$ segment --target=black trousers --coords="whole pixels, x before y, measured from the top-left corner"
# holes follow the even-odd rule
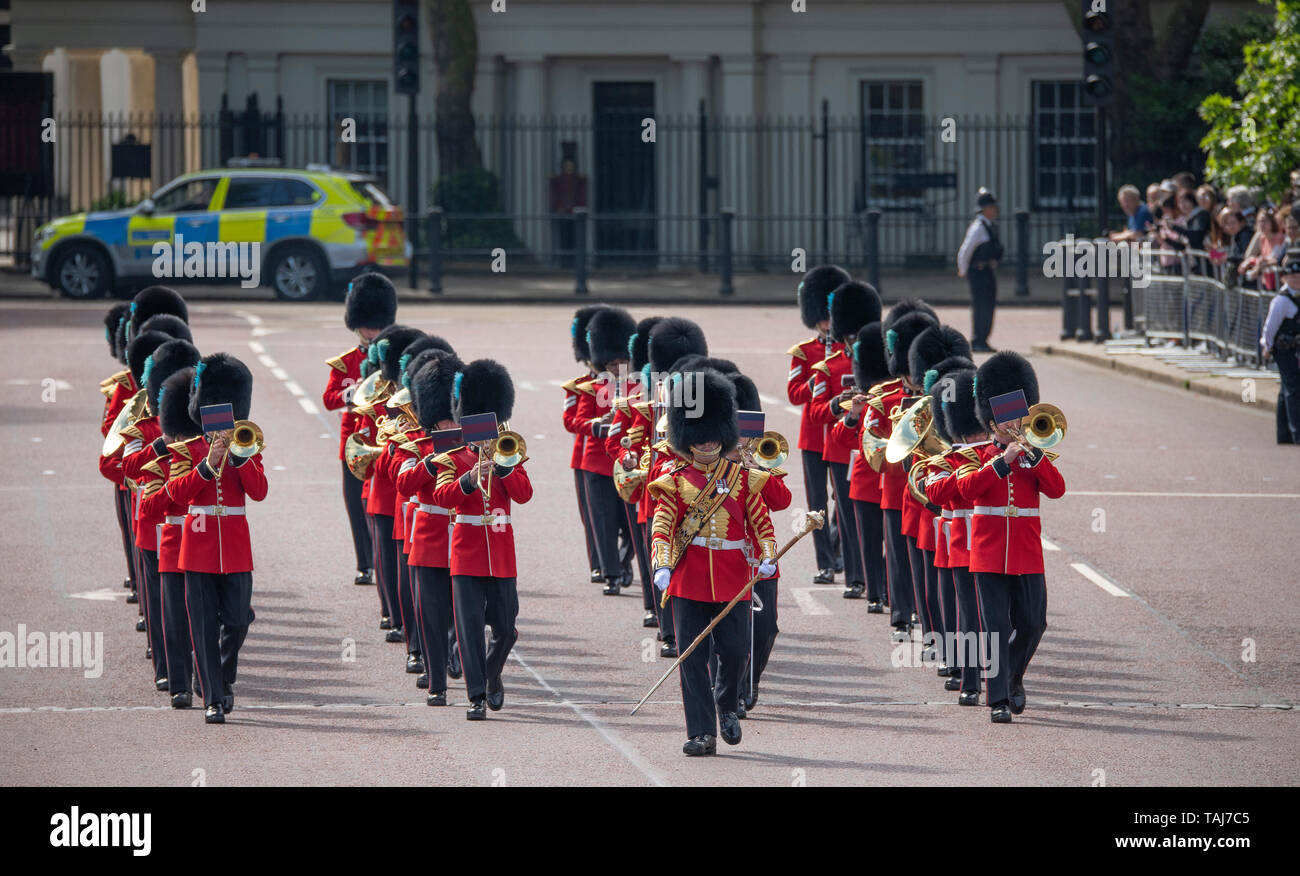
[[[846,584],[865,582],[862,569],[862,561],[857,534],[857,527],[855,513],[855,503],[849,499],[848,463],[828,463],[836,508],[836,527],[839,534]]]
[[[356,560],[356,568],[360,573],[373,568],[372,551],[372,541],[368,530],[367,517],[364,503],[361,497],[363,482],[354,476],[348,468],[346,462],[341,461],[342,471],[342,495],[350,526]]]
[[[399,572],[399,597],[402,614],[402,627],[405,635],[409,653],[416,654],[422,652],[422,639],[420,635],[419,615],[416,607],[414,593],[416,586],[414,572],[408,563],[408,555],[403,552],[401,543],[397,543],[397,557]]]
[[[180,572],[166,572],[160,574],[162,611],[166,660],[166,676],[169,681],[169,691],[174,694],[192,690],[194,671],[190,630],[186,608],[185,585],[185,574]]]
[[[882,509],[884,518],[887,582],[890,605],[891,625],[898,627],[910,624],[911,617],[915,610],[915,601],[912,585],[910,559],[908,551],[908,540],[901,532],[901,509]]]
[[[583,472],[588,515],[599,561],[598,567],[607,581],[619,578],[624,572],[624,560],[619,544],[620,536],[625,536],[627,543],[631,542],[627,516],[623,510],[625,503],[620,499],[614,486],[612,477],[592,472]]]
[[[416,582],[415,592],[416,612],[419,622],[419,635],[421,643],[431,643],[424,648],[423,655],[431,693],[445,692],[447,688],[447,668],[450,651],[449,634],[452,624],[452,583],[449,569],[419,566],[410,567]],[[444,643],[443,647],[435,647],[432,643]]]
[[[637,521],[637,506],[624,502],[624,510],[627,520],[642,586],[643,598],[643,608],[648,611],[655,609],[655,590],[653,586],[652,573],[649,566],[648,525]]]
[[[994,706],[1009,699],[1011,689],[1022,683],[1025,673],[1046,629],[1047,594],[1044,574],[1011,575],[977,572],[974,577],[982,617],[989,640],[990,662],[986,680],[988,704]],[[1016,633],[1014,642],[1009,641],[1013,629]]]
[[[931,608],[926,587],[926,567],[924,561],[924,552],[918,547],[915,539],[905,535],[909,560],[909,567],[915,611],[924,637],[932,632],[935,626],[931,620]]]
[[[750,602],[749,621],[752,647],[750,651],[749,665],[742,672],[740,686],[741,692],[750,692],[751,675],[753,690],[757,690],[763,673],[770,657],[778,632],[778,578],[759,579],[753,587],[753,593],[761,604],[763,609],[757,611]],[[733,612],[738,611],[747,603],[741,602]]]
[[[158,567],[158,559],[156,550],[138,549],[139,561],[144,586],[140,593],[140,603],[145,609],[146,630],[152,655],[155,679],[167,677],[165,634],[162,604],[161,582]]]
[[[995,271],[989,269],[971,269],[967,274],[972,303],[972,332],[971,341],[973,345],[986,344],[992,331],[997,292]]]
[[[116,514],[123,541],[123,546],[127,569],[127,577],[131,584],[131,589],[136,590],[136,577],[134,539],[131,511],[131,495],[128,491],[120,489],[114,484],[114,502]]]
[[[957,603],[957,626],[958,636],[954,655],[955,665],[950,658],[949,665],[961,666],[961,692],[979,692],[983,665],[983,625],[973,576],[968,567],[951,568]]]
[[[220,702],[225,686],[233,684],[236,680],[239,651],[255,616],[251,606],[252,572],[221,574],[185,572],[186,602],[198,673],[205,705],[209,706]]]
[[[955,651],[954,644],[957,631],[957,610],[953,576],[951,568],[935,568],[939,606],[941,643],[940,648],[940,661],[949,666],[955,666]]]
[[[1295,350],[1278,350],[1275,355],[1281,383],[1277,407],[1278,443],[1300,443],[1300,359]]]
[[[467,693],[471,701],[483,698],[489,690],[497,691],[502,671],[510,652],[518,638],[518,632],[515,625],[519,607],[515,578],[503,578],[483,576],[452,576],[453,611]],[[485,644],[485,631],[489,626],[492,630],[490,644]]]
[[[600,563],[595,538],[593,533],[589,516],[584,475],[583,471],[579,469],[573,469],[575,484],[575,491],[589,559],[589,569],[594,570],[600,570]]]
[[[829,514],[827,487],[829,464],[824,461],[820,452],[805,450],[801,450],[806,498],[811,511],[825,511]],[[833,568],[836,561],[838,536],[832,536],[832,527],[826,526],[813,531],[814,546],[818,570]],[[828,523],[833,522],[828,515]]]
[[[688,738],[706,734],[716,736],[718,731],[717,711],[730,712],[737,710],[742,672],[749,652],[749,626],[746,611],[733,610],[715,627],[710,636],[712,648],[702,645],[680,664],[679,670]],[[700,602],[675,596],[670,598],[675,627],[682,648],[693,641],[725,606],[726,602]],[[715,683],[710,677],[710,656],[716,656],[718,663],[718,675]]]
[[[867,599],[885,600],[887,595],[887,578],[884,551],[884,517],[879,504],[857,500],[852,500],[857,536],[858,550],[863,577],[856,580],[865,580]]]
[[[394,627],[401,626],[401,603],[399,598],[398,545],[391,535],[394,519],[392,515],[374,514],[369,515],[374,546],[375,568],[378,588],[381,592],[381,606],[384,615],[391,619]]]

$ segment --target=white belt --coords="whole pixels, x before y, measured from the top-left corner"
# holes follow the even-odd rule
[[[953,509],[952,516],[955,519],[968,518],[971,516],[973,509],[969,508],[962,508],[958,509]]]
[[[501,515],[497,516],[483,515],[458,515],[455,516],[455,523],[464,523],[479,526],[503,525],[512,523],[510,515]]]
[[[943,508],[941,511],[941,518],[945,520],[949,520],[953,518],[954,514],[953,509]]]
[[[432,514],[450,515],[450,510],[437,505],[422,503],[417,503],[417,509],[422,512]]]
[[[418,498],[415,496],[411,496],[406,500],[405,504],[418,505]]]
[[[732,540],[728,540],[717,538],[707,538],[697,536],[691,540],[691,545],[706,547],[711,550],[744,550],[747,543],[745,539]]]
[[[183,525],[185,521],[185,518],[181,516],[165,516],[164,523],[168,525]]]
[[[988,506],[982,506],[976,505],[972,512],[977,515],[1008,517],[1028,516],[1030,517],[1039,516],[1039,508],[1022,508],[1015,506],[1004,506],[1000,507]]]
[[[227,506],[213,505],[199,506],[191,505],[188,509],[189,515],[230,516],[245,516],[245,506]]]

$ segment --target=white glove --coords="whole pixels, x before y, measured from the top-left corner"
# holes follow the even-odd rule
[[[671,576],[671,572],[667,567],[655,569],[653,580],[654,586],[661,591],[666,589],[669,585]]]
[[[764,559],[758,566],[758,570],[760,577],[765,579],[773,577],[777,571],[777,567],[776,562]]]

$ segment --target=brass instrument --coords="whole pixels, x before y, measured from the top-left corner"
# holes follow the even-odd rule
[[[359,480],[363,481],[369,478],[375,462],[383,452],[384,446],[367,445],[359,433],[353,433],[346,441],[344,451],[344,460],[350,472]]]
[[[502,467],[511,468],[519,464],[526,456],[526,441],[522,435],[507,428],[502,430],[495,441],[491,445],[489,453],[494,464]]]
[[[354,412],[368,414],[372,412],[374,407],[386,401],[392,393],[392,388],[382,377],[381,371],[377,369],[369,374],[356,388],[353,393],[352,400]]]
[[[913,464],[912,468],[908,473],[907,482],[908,488],[914,498],[923,505],[928,504],[929,500],[924,491],[924,486],[918,483],[919,475],[926,470],[928,466],[934,466],[951,473],[953,469],[946,459],[944,454],[936,454]]]
[[[862,432],[861,452],[863,457],[873,470],[879,472],[884,464],[884,453],[888,444],[888,440],[877,437],[864,428]]]
[[[888,463],[898,463],[914,452],[922,452],[928,456],[945,454],[952,449],[937,433],[934,426],[931,396],[926,395],[921,397],[905,410],[900,409],[891,419],[896,419],[891,436],[886,445],[885,458]]]
[[[647,446],[638,459],[637,465],[630,469],[625,469],[620,459],[616,461],[613,468],[613,478],[616,491],[624,502],[630,502],[636,491],[647,480],[649,472],[651,449]]]
[[[257,424],[249,420],[240,420],[235,422],[230,439],[229,453],[239,458],[250,458],[262,452],[265,447],[264,433]]]
[[[755,466],[767,470],[779,468],[786,460],[789,454],[789,445],[787,439],[779,433],[774,431],[767,431],[761,436],[750,439],[747,445]]]
[[[146,410],[146,395],[145,390],[141,389],[124,405],[115,418],[101,448],[101,455],[105,457],[111,456],[127,442],[120,432],[136,420],[143,416]]]
[[[1039,403],[1030,407],[1028,415],[1022,419],[1016,428],[1017,437],[1023,437],[1027,444],[1044,451],[1059,445],[1066,435],[1068,426],[1064,414],[1057,406],[1045,403]]]

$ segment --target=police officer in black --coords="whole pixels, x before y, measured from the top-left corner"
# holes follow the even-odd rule
[[[1270,304],[1262,330],[1260,344],[1264,358],[1272,357],[1277,365],[1281,384],[1277,408],[1278,443],[1300,444],[1300,258],[1289,254],[1280,269],[1281,288]]]
[[[978,192],[976,217],[968,228],[957,257],[958,275],[968,279],[972,301],[972,352],[994,352],[987,342],[991,332],[996,301],[996,266],[1003,254],[1003,248],[999,240],[996,222],[999,210],[995,196],[987,188],[981,187]]]

